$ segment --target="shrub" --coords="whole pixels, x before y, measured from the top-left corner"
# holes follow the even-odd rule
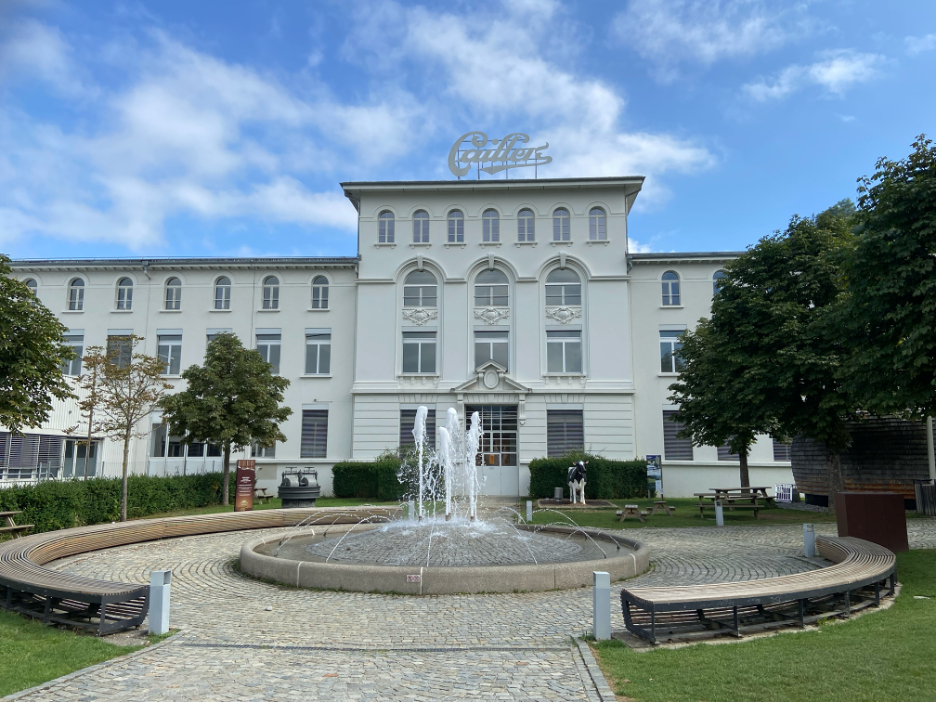
[[[332,468],[334,497],[345,498],[365,498],[390,501],[402,499],[407,486],[399,481],[398,475],[401,465],[400,459],[385,455],[372,462],[363,462],[347,461],[338,463]]]
[[[621,499],[647,497],[647,475],[646,462],[642,460],[623,461],[607,459],[603,457],[584,453],[573,453],[566,456],[534,459],[530,464],[530,496],[538,498],[552,498],[556,487],[562,486],[567,491],[568,468],[579,460],[587,461],[586,499]]]
[[[121,479],[94,478],[89,480],[52,481],[0,490],[0,511],[23,511],[17,518],[17,523],[34,524],[34,533],[116,521],[120,514]],[[137,518],[153,514],[221,504],[221,473],[167,477],[133,476],[128,477],[128,517]],[[234,486],[232,480],[231,491],[233,496]]]

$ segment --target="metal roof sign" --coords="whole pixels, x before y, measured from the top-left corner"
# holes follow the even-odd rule
[[[536,167],[550,163],[552,158],[542,153],[549,146],[548,142],[540,146],[532,147],[523,146],[530,142],[530,137],[522,133],[512,133],[501,139],[489,139],[485,133],[477,131],[464,134],[454,143],[449,152],[448,163],[451,173],[460,178],[466,175],[476,166],[479,172],[494,174],[520,167]],[[465,148],[466,141],[469,146]]]

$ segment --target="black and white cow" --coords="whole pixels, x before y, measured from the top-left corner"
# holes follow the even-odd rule
[[[586,483],[586,463],[583,461],[579,461],[573,466],[568,468],[568,483],[570,491],[570,501],[574,504],[579,502],[578,498],[580,495],[580,503],[585,505],[585,496],[584,492]]]

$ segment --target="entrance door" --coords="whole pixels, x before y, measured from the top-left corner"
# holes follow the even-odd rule
[[[482,433],[476,465],[480,468],[484,483],[481,494],[494,495],[515,495],[517,488],[518,434],[517,405],[468,405],[466,409],[466,424],[470,424],[470,419],[473,412],[479,412],[482,425]]]
[[[87,445],[73,440],[66,440],[63,473],[65,477],[92,477],[96,474],[97,451],[98,446],[97,442],[92,441],[90,455],[90,460],[86,460],[86,455]]]

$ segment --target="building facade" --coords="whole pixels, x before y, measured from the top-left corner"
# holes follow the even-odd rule
[[[720,269],[734,254],[628,254],[628,214],[642,186],[642,177],[609,178],[343,183],[342,188],[358,215],[358,257],[340,258],[71,260],[14,262],[14,271],[69,328],[69,341],[77,347],[106,346],[131,332],[144,338],[142,351],[165,360],[167,380],[181,389],[180,371],[200,361],[213,334],[233,332],[291,381],[284,400],[294,413],[281,428],[288,440],[273,447],[247,447],[244,455],[257,458],[259,484],[273,487],[283,466],[316,467],[326,494],[331,488],[330,466],[343,459],[369,459],[410,440],[416,407],[428,406],[430,437],[450,406],[463,418],[478,410],[484,425],[481,459],[487,494],[526,495],[530,460],[581,448],[613,458],[662,455],[665,493],[675,497],[738,481],[737,460],[720,447],[696,447],[675,436],[676,425],[666,420],[668,387],[678,372],[678,335],[708,313]],[[163,474],[216,469],[220,461],[213,446],[183,446],[154,415],[132,454],[133,471]],[[33,432],[37,448],[44,440],[46,465],[67,475],[76,473],[81,451],[65,433],[77,409],[64,402],[44,429]],[[752,484],[792,483],[787,449],[762,436],[751,454]],[[25,463],[23,437],[1,436],[0,467],[12,478],[13,462]],[[104,444],[87,464],[106,474],[115,473],[113,451]],[[81,373],[74,362],[68,374]]]

